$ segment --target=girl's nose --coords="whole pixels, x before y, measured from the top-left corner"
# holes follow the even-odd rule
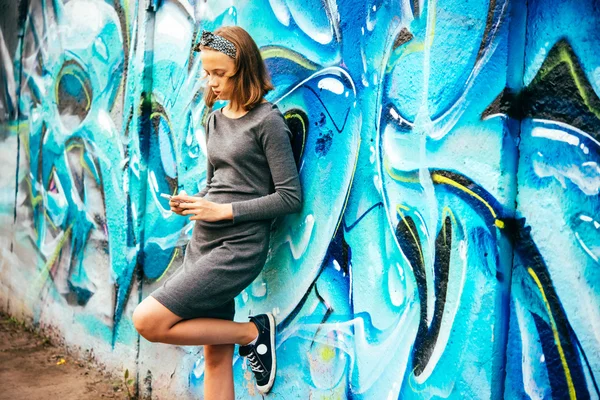
[[[217,84],[216,80],[212,77],[210,77],[208,83],[210,87],[216,87],[217,85]]]

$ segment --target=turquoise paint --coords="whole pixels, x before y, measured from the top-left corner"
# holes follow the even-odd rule
[[[23,301],[39,323],[47,323],[47,308],[73,316],[85,347],[105,346],[101,359],[118,358],[115,345],[135,347],[140,379],[152,373],[153,394],[167,389],[179,396],[202,393],[203,361],[197,347],[156,360],[156,348],[136,336],[128,311],[179,265],[193,226],[171,213],[159,194],[183,189],[192,194],[204,187],[206,155],[203,125],[209,111],[202,102],[201,62],[192,49],[199,31],[235,23],[247,29],[262,49],[276,89],[267,98],[279,105],[297,136],[300,176],[306,194],[303,212],[275,220],[270,257],[261,276],[236,299],[238,322],[253,312],[272,311],[277,315],[280,373],[273,392],[284,398],[526,398],[599,397],[596,375],[600,369],[598,327],[600,235],[599,171],[600,93],[598,18],[593,2],[541,0],[526,3],[449,1],[236,1],[232,3],[173,0],[154,2],[149,12],[144,1],[73,0],[49,2],[32,1],[15,27],[2,18],[0,92],[3,156],[15,175],[1,181],[4,194],[0,203],[4,252],[19,261],[1,272],[11,305]],[[244,398],[256,398],[244,359],[234,359],[235,390]],[[61,319],[53,322],[68,330]],[[27,254],[36,254],[34,266]]]

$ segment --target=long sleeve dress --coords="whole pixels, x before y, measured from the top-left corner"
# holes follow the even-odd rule
[[[235,311],[234,298],[256,278],[263,268],[268,252],[271,221],[276,217],[299,211],[302,206],[302,196],[298,173],[291,145],[291,133],[278,106],[269,102],[264,102],[257,105],[240,118],[228,118],[219,109],[212,112],[207,119],[206,130],[208,163],[205,189],[195,195],[216,203],[232,203],[233,220],[211,222],[196,221],[181,267],[164,281],[163,285],[151,293],[154,298],[174,313],[185,319],[207,317],[233,320]]]

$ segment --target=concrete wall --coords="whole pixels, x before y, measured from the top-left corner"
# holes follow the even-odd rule
[[[284,399],[599,398],[600,344],[600,99],[600,8],[595,0],[385,1],[254,0],[250,1],[150,0],[22,0],[0,5],[0,141],[0,309],[61,333],[69,344],[92,350],[98,359],[117,372],[127,368],[137,373],[140,395],[157,399],[200,398],[203,380],[202,348],[153,344],[139,338],[130,322],[133,308],[179,266],[193,226],[171,212],[159,193],[181,188],[191,193],[204,186],[206,153],[202,123],[208,112],[202,101],[199,57],[191,50],[201,30],[236,24],[248,30],[260,47],[277,89],[267,97],[281,107],[294,134],[305,198],[303,212],[276,220],[270,257],[261,276],[236,299],[236,320],[245,321],[247,314],[272,310],[278,321],[278,377],[271,397]],[[260,399],[245,361],[234,359],[237,397]]]

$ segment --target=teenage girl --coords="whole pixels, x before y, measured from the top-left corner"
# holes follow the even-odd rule
[[[270,226],[273,218],[300,211],[302,199],[298,173],[291,145],[292,136],[278,107],[263,98],[273,88],[258,47],[246,31],[239,27],[222,27],[213,32],[203,31],[195,50],[199,51],[207,82],[204,100],[210,109],[217,99],[228,100],[227,105],[210,113],[206,120],[207,158],[206,185],[202,191],[191,196],[182,191],[171,198],[169,204],[173,212],[195,221],[191,240],[188,244],[181,267],[136,307],[133,316],[133,323],[138,332],[149,341],[180,345],[204,345],[205,369],[204,391],[206,399],[234,399],[232,363],[234,344],[239,344],[239,355],[247,357],[260,392],[267,393],[272,387],[276,370],[275,343],[275,322],[272,313],[251,316],[248,323],[234,323],[234,298],[256,278],[263,268],[268,253]]]

